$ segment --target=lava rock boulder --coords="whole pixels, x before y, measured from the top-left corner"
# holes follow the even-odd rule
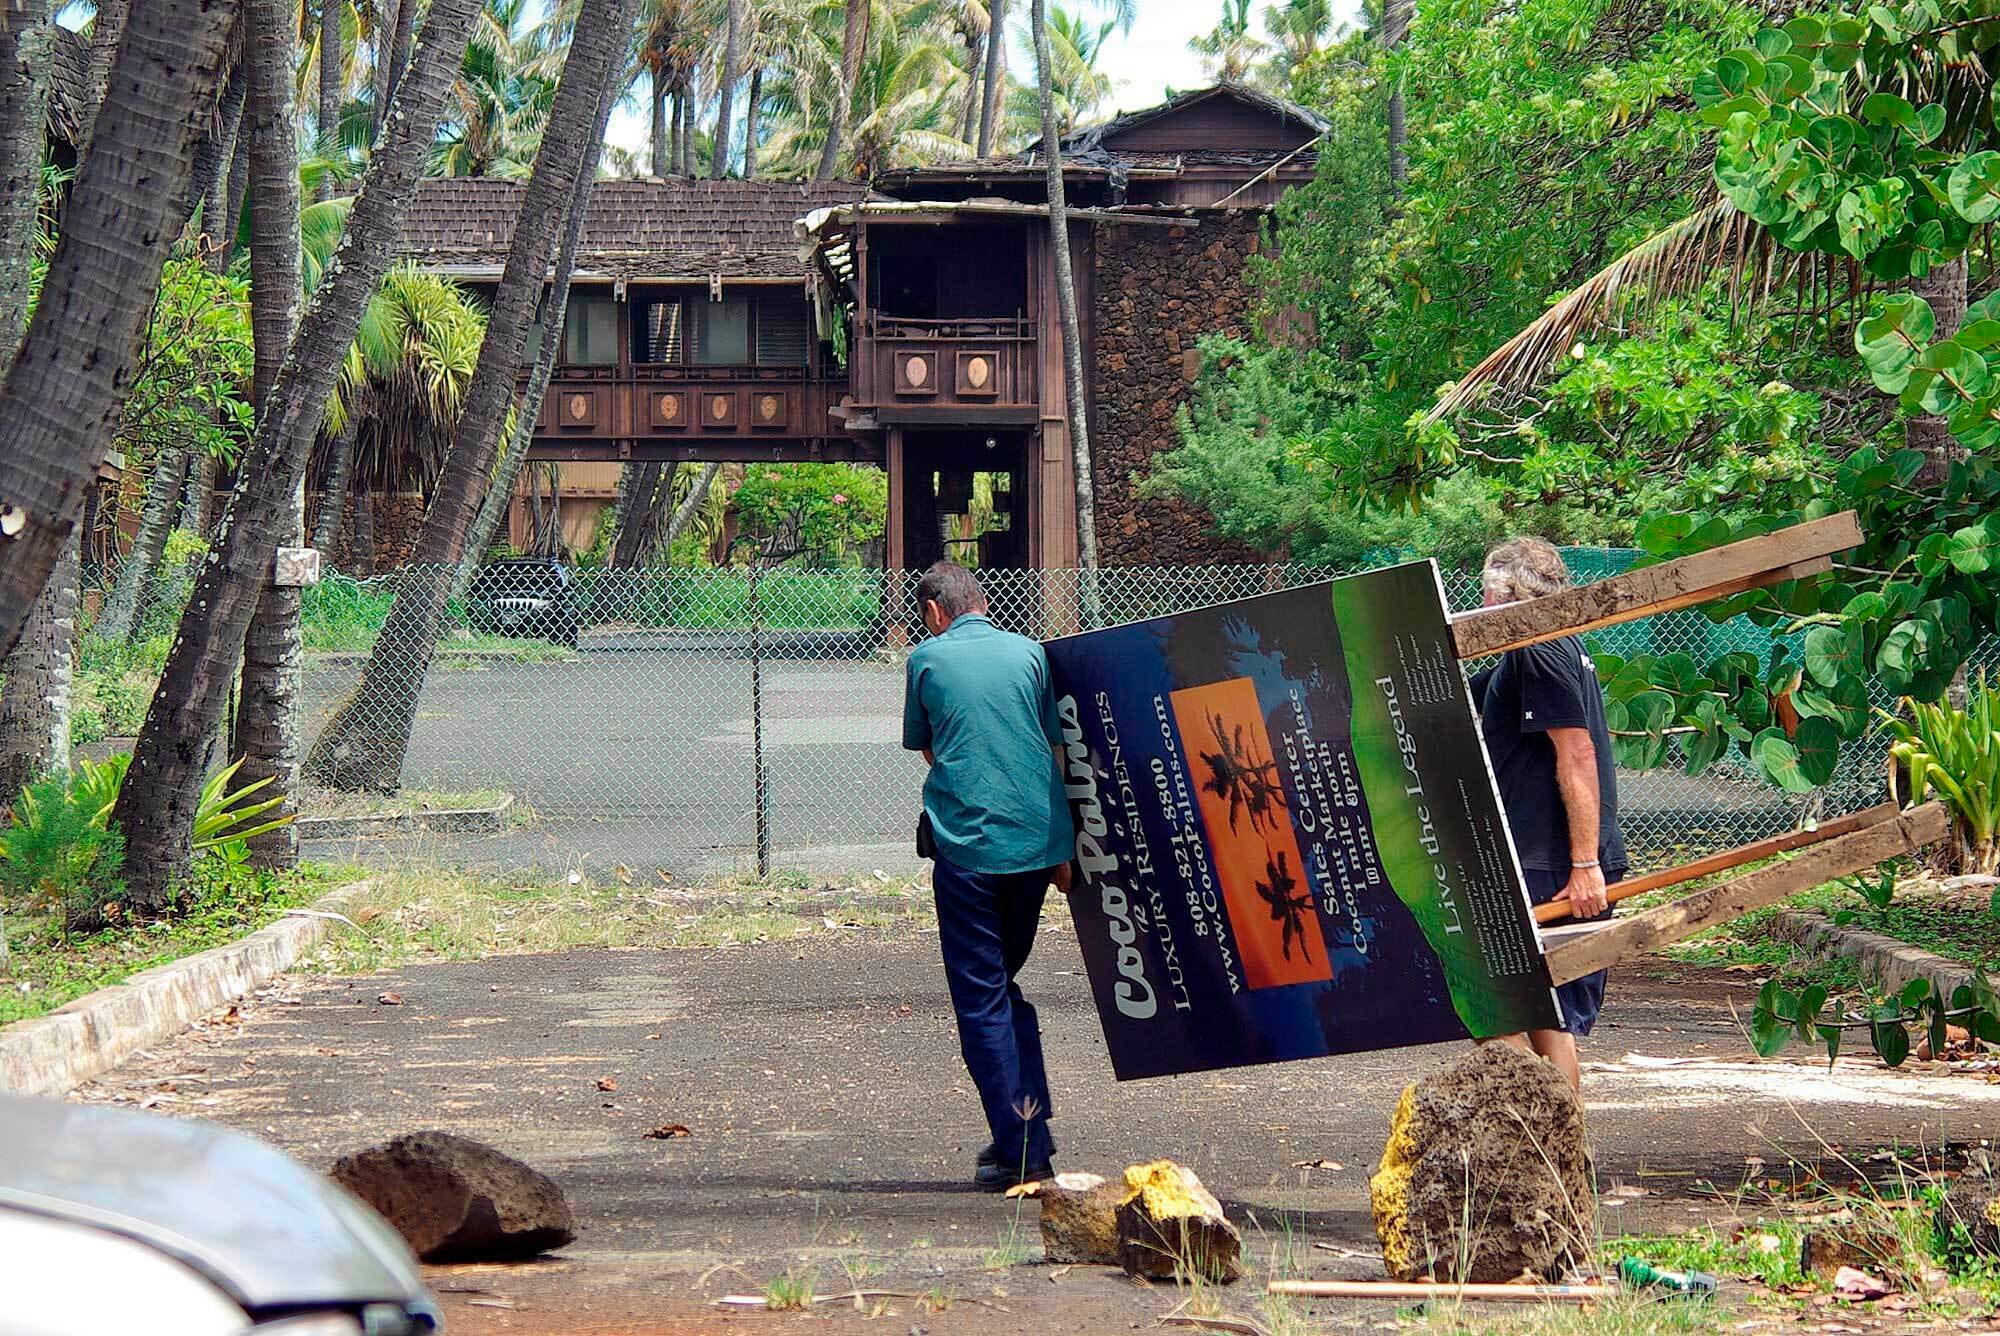
[[[1129,1167],[1125,1172],[1124,1193],[1115,1213],[1118,1262],[1129,1275],[1153,1279],[1180,1279],[1194,1277],[1213,1282],[1230,1282],[1240,1277],[1240,1231],[1227,1218],[1221,1205],[1193,1171],[1168,1159]]]
[[[384,1216],[424,1262],[500,1261],[524,1259],[566,1245],[576,1237],[575,1216],[556,1182],[527,1165],[481,1143],[435,1130],[406,1135],[341,1158],[330,1172],[334,1180]]]
[[[1504,1283],[1528,1277],[1553,1280],[1590,1255],[1594,1213],[1581,1100],[1552,1064],[1506,1043],[1484,1045],[1406,1089],[1392,1117],[1389,1140],[1370,1184],[1373,1215],[1388,1272],[1398,1280]]]

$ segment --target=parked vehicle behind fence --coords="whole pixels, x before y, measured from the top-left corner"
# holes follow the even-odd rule
[[[580,616],[577,604],[575,575],[570,568],[557,560],[544,558],[518,558],[483,565],[474,578],[467,596],[467,619],[473,630],[510,637],[543,639],[574,649],[578,643]]]

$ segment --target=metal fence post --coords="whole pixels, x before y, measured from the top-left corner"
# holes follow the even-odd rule
[[[751,710],[756,853],[758,878],[764,879],[769,877],[771,853],[771,837],[768,806],[768,777],[764,755],[762,732],[761,633],[761,612],[759,596],[759,567],[752,563],[749,574],[749,642],[751,661]]]

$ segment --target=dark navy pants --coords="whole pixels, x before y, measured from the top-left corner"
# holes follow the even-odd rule
[[[1037,1014],[1013,978],[1029,958],[1050,878],[1049,870],[1009,874],[982,874],[962,869],[941,856],[935,861],[934,886],[943,958],[965,1063],[979,1094],[1002,1163],[1010,1167],[1033,1166],[1046,1164],[1052,1155],[1048,1126],[1051,1109]]]

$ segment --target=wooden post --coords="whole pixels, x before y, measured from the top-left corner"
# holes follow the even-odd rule
[[[1558,985],[1595,973],[1623,957],[1675,942],[1833,879],[1915,851],[1943,838],[1949,830],[1949,814],[1940,803],[1932,802],[1817,845],[1797,857],[1706,888],[1674,902],[1568,936],[1549,947],[1546,956],[1551,982]]]
[[[1831,568],[1831,556],[1859,545],[1863,541],[1856,514],[1850,511],[1622,574],[1542,598],[1457,614],[1451,620],[1458,658],[1474,659],[1691,606],[1773,584],[1823,573]]]

